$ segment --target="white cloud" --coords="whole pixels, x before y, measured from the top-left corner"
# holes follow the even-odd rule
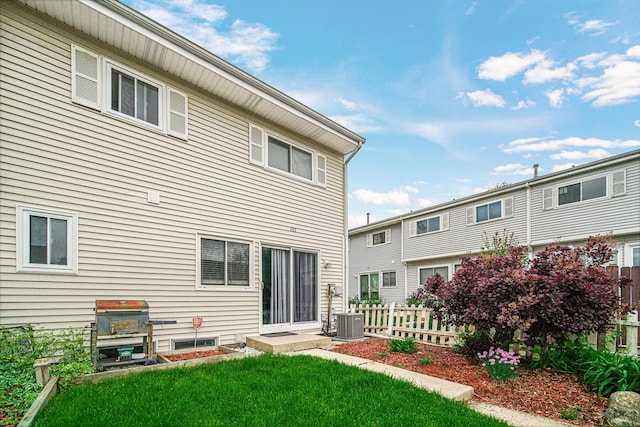
[[[602,20],[587,20],[589,21],[582,22],[576,21],[570,22],[576,29],[578,33],[590,33],[594,35],[598,35],[602,34],[609,28],[617,24],[615,23]]]
[[[417,203],[420,208],[424,208],[432,206],[436,203],[435,199],[418,199]]]
[[[402,191],[406,191],[404,192],[412,193],[416,194],[419,193],[419,189],[417,187],[413,186],[404,186],[399,189]]]
[[[564,89],[560,89],[552,90],[545,93],[549,101],[549,104],[554,108],[558,108],[562,106],[564,100],[563,97],[564,93]]]
[[[374,133],[379,132],[384,128],[378,124],[373,122],[373,119],[361,113],[356,114],[346,115],[331,115],[330,118],[336,122],[349,129],[361,133]]]
[[[606,58],[608,54],[604,52],[599,53],[593,53],[586,55],[580,57],[575,60],[580,66],[588,69],[592,69],[596,67],[602,60]]]
[[[525,140],[516,140],[509,143],[506,148],[503,148],[503,152],[507,153],[530,152],[553,151],[560,150],[564,148],[581,148],[594,147],[603,149],[607,148],[612,149],[624,149],[636,147],[640,147],[640,140],[607,140],[596,138],[588,138],[570,137],[563,139],[544,140],[540,138],[532,138]]]
[[[593,101],[593,106],[605,106],[621,104],[631,102],[634,97],[640,96],[640,62],[622,61],[606,69],[601,76],[588,82],[591,89],[583,96],[583,100],[588,101]]]
[[[640,59],[640,45],[636,45],[628,49],[626,53],[627,57],[632,58],[636,58]]]
[[[574,75],[574,73],[577,69],[577,65],[570,63],[562,67],[552,68],[556,64],[552,61],[548,60],[544,60],[539,62],[535,67],[526,71],[524,77],[523,83],[528,84],[539,84],[560,79],[564,80],[571,79]]]
[[[472,2],[471,6],[466,10],[465,15],[473,15],[475,12],[475,8],[477,4],[477,2]]]
[[[566,164],[561,164],[553,166],[552,171],[555,172],[572,168],[573,167],[575,167],[575,163],[564,163]]]
[[[585,152],[579,151],[568,151],[564,150],[559,153],[553,154],[549,157],[553,160],[571,160],[594,159],[602,159],[610,156],[609,152],[603,149],[593,149]]]
[[[155,4],[142,0],[131,0],[131,5],[138,10],[153,19],[217,55],[239,64],[254,72],[261,72],[266,68],[269,62],[269,52],[275,50],[279,34],[273,31],[268,27],[259,23],[248,23],[237,19],[225,30],[221,28],[228,15],[224,7],[207,3],[201,0],[160,0]]]
[[[522,165],[518,163],[513,163],[509,164],[495,167],[491,173],[491,175],[533,175],[533,168],[531,167]]]
[[[357,109],[357,105],[356,103],[345,99],[341,97],[340,97],[335,100],[338,102],[338,103],[348,110],[355,110]]]
[[[512,107],[512,110],[517,110],[526,109],[531,107],[535,107],[536,103],[528,98],[524,100],[520,100],[516,106]]]
[[[456,182],[463,183],[467,183],[472,181],[471,179],[467,178],[460,178],[456,179]]]
[[[488,80],[504,81],[509,78],[520,73],[530,67],[545,60],[545,53],[535,49],[527,54],[509,52],[501,56],[495,57],[491,57],[482,63],[478,68],[478,78]]]
[[[408,192],[401,190],[393,190],[385,193],[375,192],[369,189],[358,189],[353,192],[355,199],[365,204],[378,205],[407,206],[410,204],[409,196]]]
[[[351,228],[367,225],[367,215],[350,215],[352,214],[348,215],[348,227]],[[369,222],[375,222],[375,220],[372,215],[371,217],[370,215]]]
[[[500,96],[494,93],[489,89],[479,90],[472,92],[467,92],[466,95],[472,102],[475,107],[493,106],[494,107],[504,107],[506,103],[504,99]]]
[[[640,120],[636,120],[635,122],[634,120],[634,124],[636,127],[640,127]]]

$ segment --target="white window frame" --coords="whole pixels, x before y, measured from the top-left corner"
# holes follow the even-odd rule
[[[444,213],[439,215],[434,215],[420,218],[410,222],[409,227],[409,237],[414,237],[423,236],[443,232],[449,230],[449,212]],[[418,226],[418,222],[427,221],[437,217],[440,217],[439,224],[439,230],[428,231],[424,233],[418,233],[417,230]]]
[[[142,126],[161,131],[165,129],[165,116],[167,112],[164,98],[166,89],[165,85],[151,78],[122,65],[110,60],[105,60],[105,82],[104,87],[105,93],[103,99],[105,100],[104,109],[106,113]],[[155,87],[158,89],[158,125],[146,121],[135,116],[131,116],[116,110],[112,110],[112,72],[114,70],[129,77]],[[137,109],[137,104],[134,100],[134,113]],[[137,86],[134,83],[134,92]]]
[[[513,196],[509,196],[501,199],[496,199],[474,205],[474,206],[466,208],[466,225],[484,224],[513,217],[515,208],[515,201]],[[501,216],[497,218],[490,218],[486,220],[480,221],[477,220],[477,207],[488,206],[497,202],[501,202]]]
[[[264,147],[264,159],[265,168],[280,174],[282,174],[307,183],[315,183],[317,173],[313,170],[316,166],[315,154],[313,151],[294,143],[293,143],[286,139],[278,136],[272,133],[267,132]],[[290,171],[286,171],[277,168],[269,164],[269,148],[270,138],[281,144],[289,146],[289,154],[293,148],[309,154],[311,158],[311,178],[309,179],[303,176],[297,175]],[[289,162],[289,168],[292,169],[292,159],[290,155]]]
[[[188,139],[188,96],[184,93],[159,81],[120,63],[78,46],[72,44],[72,102],[100,111],[103,114],[128,122],[135,125],[167,135],[186,140]],[[158,125],[146,121],[111,109],[111,88],[112,82],[111,73],[113,69],[158,88]],[[96,75],[88,75],[78,70],[77,56],[79,52],[95,60],[96,70]],[[78,87],[82,86],[86,91],[88,83],[95,87],[95,100],[84,97]],[[172,95],[183,98],[184,112],[171,108],[171,99]],[[179,123],[172,122],[172,116],[181,119],[184,123],[184,129],[175,128],[171,125]],[[80,79],[84,82],[84,86],[79,80]]]
[[[623,265],[620,267],[629,267],[633,266],[633,250],[636,249],[640,249],[640,241],[636,242],[630,242],[624,245]]]
[[[366,239],[367,247],[374,247],[386,245],[391,243],[391,229],[388,229],[384,230],[378,231],[366,234]],[[379,234],[384,234],[384,242],[382,243],[374,243],[374,235],[378,235]]]
[[[429,269],[446,268],[447,270],[447,277],[444,278],[445,282],[446,281],[450,280],[452,276],[452,266],[448,264],[440,265],[432,265],[426,264],[428,265],[423,265],[417,266],[417,270],[416,271],[417,275],[418,287],[422,286],[423,284],[424,283],[420,283],[420,270],[425,269]]]
[[[564,208],[568,206],[574,206],[622,196],[626,194],[626,169],[621,169],[608,172],[572,180],[568,182],[556,185],[552,187],[547,187],[543,189],[543,210],[549,210],[557,208]],[[587,181],[597,180],[605,177],[605,195],[585,200],[582,199],[582,195],[583,183]],[[580,183],[580,200],[573,202],[562,204],[559,203],[559,188],[566,187]],[[621,174],[622,180],[614,181],[614,177],[618,178]],[[549,204],[549,197],[551,197],[551,201]]]
[[[47,208],[18,205],[16,208],[16,271],[20,273],[77,274],[78,270],[78,213]],[[67,265],[42,264],[29,263],[30,235],[30,221],[29,219],[32,215],[50,218],[67,220]]]
[[[397,279],[398,277],[397,270],[386,270],[380,272],[380,279],[381,281],[380,285],[380,289],[384,289],[383,288],[387,289],[392,288],[396,288],[397,286]],[[385,286],[384,283],[384,278],[385,274],[389,274],[394,272],[395,276],[395,280],[393,285]]]
[[[376,298],[381,298],[381,293],[382,285],[381,281],[382,277],[382,273],[379,271],[369,271],[365,272],[358,273],[358,296],[360,299],[364,298],[361,293],[361,276],[368,276],[368,294],[367,299],[371,299],[371,275],[378,275],[378,294]]]
[[[187,343],[191,342],[192,344],[196,341],[194,335],[190,336],[179,336],[170,338],[170,345],[171,351],[183,351],[187,352],[188,348],[175,350],[175,343]],[[211,349],[219,347],[220,343],[220,335],[202,335],[204,336],[197,335],[197,341],[204,340],[214,340],[214,346],[207,346],[201,347],[199,346],[195,349]],[[193,348],[190,350],[194,350]]]
[[[248,138],[249,162],[272,172],[321,187],[327,187],[328,171],[328,160],[326,156],[304,146],[296,142],[291,142],[290,140],[257,125],[249,123],[248,128]],[[311,155],[311,179],[286,171],[277,168],[273,166],[269,165],[269,143],[270,137],[282,144],[289,146],[290,153],[292,148],[305,152]]]
[[[196,278],[195,287],[197,290],[220,291],[232,291],[245,292],[255,290],[254,281],[254,249],[253,242],[240,239],[227,238],[203,233],[198,233],[196,236]],[[225,284],[209,284],[203,285],[201,282],[202,277],[201,266],[201,243],[202,239],[221,241],[225,242]],[[229,243],[236,243],[248,245],[248,255],[249,267],[248,285],[229,285],[227,271],[227,257],[226,245]]]

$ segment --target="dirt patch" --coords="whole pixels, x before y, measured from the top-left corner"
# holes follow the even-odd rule
[[[581,426],[605,426],[603,418],[608,402],[607,398],[599,397],[594,393],[585,390],[577,375],[561,373],[549,370],[535,370],[519,367],[515,380],[497,384],[486,371],[476,361],[456,353],[452,349],[424,344],[420,344],[416,353],[411,354],[391,353],[388,346],[389,341],[385,339],[371,339],[363,341],[340,344],[332,351],[363,358],[455,382],[472,386],[475,392],[473,401],[492,404],[537,415],[551,418]],[[582,419],[576,420],[563,419],[561,414],[572,409],[577,409]],[[428,359],[432,363],[424,363]]]
[[[167,359],[173,362],[202,358],[206,357],[222,355],[227,354],[221,350],[205,350],[203,351],[196,351],[178,354],[168,355],[162,355]]]

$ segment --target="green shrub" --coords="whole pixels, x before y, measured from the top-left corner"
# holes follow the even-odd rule
[[[352,304],[357,305],[363,304],[374,305],[384,305],[384,299],[380,297],[364,297],[362,298],[356,297],[349,299],[349,304],[352,305]]]
[[[427,365],[433,363],[433,360],[428,356],[426,356],[419,359],[418,358],[419,363],[424,364],[422,365]]]
[[[407,336],[401,339],[392,339],[389,343],[390,352],[394,352],[410,354],[417,352],[417,342],[412,338]]]
[[[0,329],[0,403],[0,412],[4,412],[6,425],[16,425],[43,388],[36,380],[34,365],[35,359],[59,356],[59,362],[50,366],[50,375],[68,379],[82,374],[92,372],[92,367],[89,349],[84,346],[83,331],[69,329],[59,334],[38,332],[31,324],[23,327]]]
[[[487,331],[470,331],[467,328],[458,335],[458,341],[454,346],[454,351],[463,355],[475,358],[477,354],[493,346],[494,344],[492,337]]]

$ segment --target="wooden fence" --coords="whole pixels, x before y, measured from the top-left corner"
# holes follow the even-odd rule
[[[456,338],[462,328],[446,324],[435,316],[431,310],[422,306],[392,305],[372,305],[366,304],[350,305],[350,312],[363,314],[364,331],[369,334],[393,337],[411,337],[420,342],[445,346],[454,346]]]
[[[463,328],[448,325],[436,318],[431,310],[420,306],[397,305],[393,303],[389,305],[350,304],[349,312],[363,313],[364,333],[394,337],[411,337],[421,342],[452,347],[455,343],[456,337]],[[631,278],[631,284],[622,291],[621,298],[623,303],[630,304],[634,310],[623,319],[617,320],[615,348],[612,347],[613,340],[602,334],[593,334],[588,337],[589,342],[595,347],[608,348],[613,351],[617,351],[630,355],[640,355],[640,324],[639,320],[640,286],[640,267],[624,267],[620,269],[616,266],[607,267],[607,272],[614,277],[625,276]]]

